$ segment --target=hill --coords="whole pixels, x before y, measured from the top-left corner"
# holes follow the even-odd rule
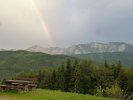
[[[39,89],[32,92],[26,93],[16,94],[18,93],[0,93],[0,100],[115,100],[115,99],[100,97],[93,96],[87,95],[78,94],[72,93],[66,93],[58,91],[43,90]]]
[[[11,77],[15,75],[17,73],[24,71],[36,71],[40,69],[43,69],[47,67],[55,67],[59,66],[69,58],[71,59],[75,59],[72,57],[71,57],[63,55],[51,55],[38,52],[35,53],[26,51],[0,51],[0,77],[1,75],[0,79],[1,79],[5,78],[9,76]]]
[[[105,60],[109,61],[107,62],[111,64],[111,63],[115,63],[119,61],[120,61],[126,66],[133,66],[133,54],[132,53],[124,52],[105,52],[103,53],[93,53],[83,54],[73,55],[71,56],[76,57],[82,59],[87,59],[92,60],[98,63],[104,63]]]

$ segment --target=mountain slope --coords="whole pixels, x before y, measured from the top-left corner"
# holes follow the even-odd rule
[[[64,61],[65,63],[66,59],[71,58],[69,59],[73,59],[75,58],[63,55],[52,55],[41,53],[36,53],[25,51],[0,51],[0,79],[2,79],[8,76],[12,76],[19,72],[26,71],[32,71],[42,69],[46,67],[55,67],[61,65]]]
[[[105,52],[103,53],[95,53],[83,54],[73,55],[71,56],[76,57],[82,59],[92,60],[98,63],[104,63],[105,60],[107,60],[109,64],[110,63],[111,65],[111,63],[115,63],[119,61],[120,61],[124,64],[122,65],[129,66],[133,66],[133,54],[132,53],[122,52],[111,52],[113,53],[109,52]]]
[[[41,52],[49,54],[64,54],[66,55],[79,54],[95,53],[110,52],[126,52],[133,53],[133,46],[132,44],[128,44],[123,42],[113,42],[105,43],[91,42],[92,43],[84,44],[74,45],[70,47],[66,48],[55,47],[45,48],[38,46],[34,46],[27,49],[27,51],[36,52]]]

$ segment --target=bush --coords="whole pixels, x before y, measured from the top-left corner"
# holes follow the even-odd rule
[[[115,84],[110,87],[112,88],[106,87],[108,88],[102,89],[101,87],[97,89],[97,91],[96,95],[98,96],[102,96],[114,98],[118,98],[118,99],[122,98],[123,94],[123,92],[119,86],[118,83],[115,83]]]
[[[104,95],[108,97],[116,98],[120,98],[119,99],[123,96],[123,92],[119,86],[118,83],[116,83],[110,88],[106,88],[104,92]]]
[[[101,96],[102,98],[104,91],[105,90],[101,88],[101,86],[97,88],[96,92],[96,96]]]

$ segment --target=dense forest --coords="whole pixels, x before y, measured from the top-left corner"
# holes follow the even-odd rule
[[[85,60],[80,62],[76,60],[75,61],[71,61],[69,58],[66,63],[56,69],[49,69],[41,70],[37,73],[36,74],[31,72],[32,73],[22,73],[17,76],[18,77],[33,77],[37,79],[38,87],[40,88],[56,90],[60,90],[66,92],[73,92],[78,93],[95,95],[100,96],[110,97],[117,98],[121,98],[125,95],[129,94],[129,95],[133,93],[133,68],[125,68],[119,60],[118,63],[109,65],[107,61],[105,61],[104,65],[100,66],[96,66],[92,61],[87,61]]]

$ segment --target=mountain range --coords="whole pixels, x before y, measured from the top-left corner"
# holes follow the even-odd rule
[[[92,43],[84,44],[73,45],[67,48],[53,47],[48,48],[44,48],[40,46],[36,45],[31,47],[27,49],[27,51],[34,52],[41,52],[54,55],[57,54],[71,55],[80,54],[96,53],[112,52],[124,52],[133,53],[133,46],[132,44],[128,44],[123,42],[114,42],[104,43],[94,42],[90,42]]]
[[[91,60],[95,62],[94,63],[98,64],[102,64],[107,60],[109,64],[116,63],[120,60],[125,67],[133,66],[133,45],[121,42],[100,43],[96,42],[91,42],[93,43],[84,44],[74,45],[70,47],[66,48],[53,47],[49,48],[44,48],[40,46],[33,46],[25,50],[9,50],[1,49],[0,54],[0,80],[5,78],[12,77],[18,73],[21,72],[32,71],[36,71],[41,70],[50,66],[51,67],[56,67],[60,66],[64,63],[65,63],[67,59],[70,59],[74,61],[74,60],[78,58],[79,59]]]

